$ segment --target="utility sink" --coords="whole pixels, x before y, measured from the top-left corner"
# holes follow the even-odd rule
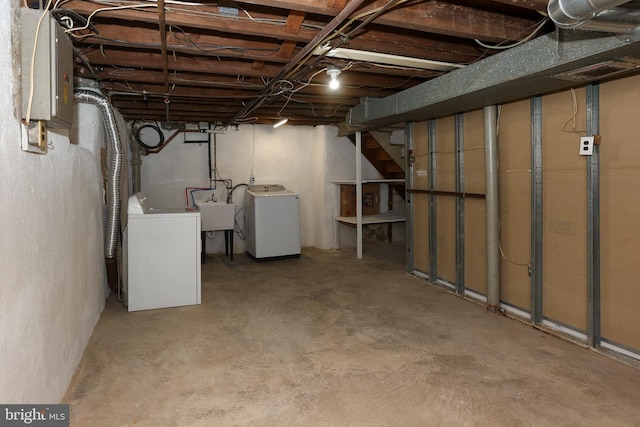
[[[195,202],[200,212],[201,218],[201,231],[230,230],[234,229],[234,222],[236,205],[222,202]]]

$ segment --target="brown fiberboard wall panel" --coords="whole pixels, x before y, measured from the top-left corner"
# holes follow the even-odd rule
[[[456,237],[455,228],[456,220],[455,197],[447,195],[439,195],[436,197],[437,209],[436,223],[437,227],[437,269],[438,277],[454,284],[456,280],[456,270],[455,266],[456,254]],[[436,120],[436,176],[435,185],[437,190],[455,192],[455,116],[449,116]]]
[[[436,120],[436,176],[435,183],[437,190],[444,191],[455,191],[455,120],[453,116],[449,116],[444,118]]]
[[[430,269],[429,262],[429,222],[428,195],[425,193],[415,193],[412,195],[413,205],[413,258],[414,269],[428,274]],[[428,122],[416,122],[412,124],[413,149],[413,153],[415,160],[413,167],[413,188],[425,190],[429,187],[428,176]]]
[[[414,269],[426,274],[430,273],[429,252],[429,220],[428,195],[416,193],[412,195],[413,201],[413,231],[413,254],[414,258],[413,261]]]
[[[428,142],[428,122],[416,122],[412,124],[413,150],[414,161],[413,168],[413,188],[418,189],[427,190],[429,187],[428,174],[429,161]]]
[[[563,130],[563,124],[574,115],[574,105],[571,90],[542,97],[543,171],[543,316],[549,319],[582,331],[586,330],[587,303],[586,260],[586,157],[578,155],[580,134]],[[585,100],[586,96],[585,88],[574,91],[577,99],[576,129],[583,132],[586,128]],[[570,121],[564,128],[569,131],[574,126]]]
[[[464,192],[483,194],[485,193],[485,175],[484,124],[483,111],[479,110],[464,114],[464,188]]]
[[[500,275],[501,279],[501,301],[529,312],[531,296],[531,282],[527,266],[530,262],[531,256],[531,115],[530,99],[502,105],[500,109],[498,136],[500,225],[500,241],[504,255],[501,259]]]
[[[465,241],[465,258],[464,262],[465,276],[464,281],[465,287],[476,292],[486,295],[486,204],[484,199],[476,198],[466,198],[464,206]],[[463,137],[464,147],[464,192],[480,194],[485,194],[484,125],[484,118],[482,109],[464,114],[464,133]]]
[[[466,198],[465,204],[465,287],[486,296],[486,208],[484,199]]]
[[[636,350],[640,350],[640,240],[640,143],[640,75],[606,83],[600,86],[600,132],[602,139],[600,150],[601,184],[601,211],[601,333],[603,338]]]
[[[437,271],[438,277],[450,283],[456,283],[456,248],[455,229],[456,219],[455,214],[456,210],[454,197],[438,196],[437,205]]]

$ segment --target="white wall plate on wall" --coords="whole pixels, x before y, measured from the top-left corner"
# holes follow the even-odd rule
[[[585,156],[591,156],[593,153],[594,142],[594,138],[595,137],[592,136],[588,137],[581,137],[580,142],[580,147],[579,154]]]

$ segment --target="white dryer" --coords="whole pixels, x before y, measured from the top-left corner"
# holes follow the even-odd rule
[[[301,252],[300,221],[300,199],[299,195],[278,184],[268,185],[250,185],[245,195],[245,216],[246,250],[249,255],[258,260],[270,259],[284,257],[299,257]]]
[[[200,212],[183,209],[154,209],[146,207],[146,200],[139,193],[129,198],[128,213],[128,222],[123,237],[123,287],[124,301],[129,311],[133,311],[201,304],[201,263],[200,259],[201,245],[200,233],[201,229]]]

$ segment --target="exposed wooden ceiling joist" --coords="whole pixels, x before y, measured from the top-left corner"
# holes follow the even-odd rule
[[[496,52],[480,46],[475,39],[491,44],[512,42],[527,37],[543,17],[540,13],[546,8],[546,0],[390,0],[366,0],[360,4],[358,0],[261,0],[225,1],[205,0],[202,5],[178,0],[137,1],[116,1],[70,0],[60,7],[69,11],[74,27],[88,27],[70,31],[78,54],[76,76],[96,79],[127,118],[161,120],[166,116],[167,99],[173,120],[202,119],[215,116],[217,120],[234,120],[270,123],[276,116],[290,117],[290,124],[339,123],[347,111],[363,97],[385,96],[410,87],[454,69],[439,71],[375,62],[313,56],[309,44],[320,40],[357,50],[452,64],[470,64]],[[326,87],[328,66],[340,69],[341,88],[334,93]],[[342,16],[339,25],[325,33],[326,27],[338,16]],[[247,105],[258,105],[247,112],[250,117],[242,117]],[[89,23],[78,17],[90,17]],[[129,7],[113,9],[111,5]]]

